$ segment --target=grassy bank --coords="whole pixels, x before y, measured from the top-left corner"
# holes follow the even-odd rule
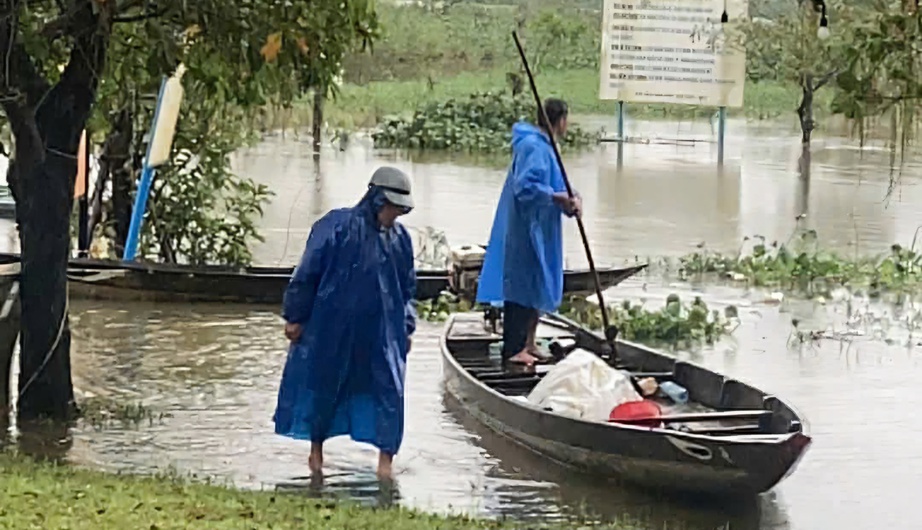
[[[373,47],[373,53],[353,53],[343,61],[344,81],[338,100],[329,102],[324,119],[332,128],[346,130],[375,127],[384,116],[410,113],[421,105],[467,96],[475,92],[508,90],[507,73],[521,71],[520,61],[510,37],[510,29],[516,28],[523,39],[542,94],[562,96],[570,102],[574,113],[614,114],[616,102],[599,100],[599,61],[601,53],[601,13],[598,3],[559,0],[449,2],[444,6],[416,7],[383,2],[377,6],[381,32]],[[795,84],[773,80],[772,68],[759,62],[760,55],[750,54],[750,70],[759,71],[759,83],[747,81],[744,109],[731,109],[731,116],[764,119],[795,120],[801,92]],[[717,109],[687,106],[628,105],[629,117],[640,118],[709,119]],[[273,121],[296,127],[310,124],[310,103],[305,103]],[[818,91],[816,104],[818,117],[828,113],[832,90]]]
[[[438,529],[445,530],[526,528],[520,525],[456,517],[449,518],[400,509],[374,510],[351,505],[309,499],[291,494],[240,491],[218,486],[192,483],[177,479],[124,476],[38,463],[0,453],[0,528],[67,528],[71,529],[128,528],[199,528],[212,530],[236,528],[288,528],[423,530]]]
[[[374,127],[384,116],[410,113],[418,106],[451,98],[464,98],[474,92],[507,90],[505,71],[463,73],[452,77],[443,77],[432,82],[427,80],[377,81],[363,85],[343,84],[336,100],[328,102],[324,120],[333,128],[352,129]],[[571,105],[571,112],[579,114],[615,114],[616,102],[599,100],[599,74],[597,70],[577,69],[573,70],[550,70],[540,75],[537,81],[544,98],[553,95],[565,97]],[[795,110],[799,102],[799,88],[792,86],[767,82],[747,84],[745,91],[745,106],[741,109],[730,109],[730,116],[744,116],[750,119],[796,118]],[[666,105],[638,105],[626,106],[629,118],[658,119],[709,119],[717,109],[701,107]],[[310,124],[310,105],[305,103],[299,106],[286,119],[292,127]],[[817,115],[822,117],[830,107],[826,92],[819,92],[817,104]]]

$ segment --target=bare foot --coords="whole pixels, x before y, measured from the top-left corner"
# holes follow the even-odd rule
[[[393,480],[393,469],[392,465],[393,461],[393,456],[385,453],[380,453],[377,471],[377,476],[380,481],[389,482]]]
[[[318,476],[322,476],[323,461],[322,446],[312,445],[311,449],[311,453],[308,460],[309,468],[312,474]]]
[[[507,362],[518,364],[531,365],[535,364],[538,360],[537,358],[526,350],[523,351],[509,358]]]

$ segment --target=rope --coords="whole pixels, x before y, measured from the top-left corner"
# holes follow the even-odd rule
[[[65,300],[65,304],[61,319],[55,339],[52,345],[46,354],[40,366],[32,375],[26,383],[21,387],[17,400],[17,402],[21,400],[25,393],[38,377],[43,372],[51,358],[62,337],[68,310],[69,302],[69,294],[66,292]]]
[[[290,236],[293,213],[298,204],[301,194],[309,183],[309,181],[305,181],[298,189],[289,211],[286,229],[286,235],[284,244],[280,258],[276,262],[277,266],[281,265],[287,255],[290,240]],[[315,187],[315,193],[316,191],[316,187],[320,177],[319,172],[317,172],[314,179]]]

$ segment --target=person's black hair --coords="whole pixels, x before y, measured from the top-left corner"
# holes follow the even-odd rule
[[[547,98],[544,103],[544,109],[551,126],[555,127],[560,124],[561,121],[568,116],[568,106],[566,102],[560,99],[552,98]],[[539,126],[545,130],[549,130],[548,124],[545,123],[543,117],[539,111],[538,122]]]

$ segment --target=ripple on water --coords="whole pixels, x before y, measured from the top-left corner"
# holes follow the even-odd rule
[[[183,471],[229,478],[244,487],[293,489],[314,495],[348,496],[379,505],[392,502],[434,510],[532,518],[617,518],[649,530],[716,529],[919,528],[922,517],[910,510],[922,486],[922,452],[916,447],[922,428],[905,413],[922,407],[920,359],[902,313],[849,324],[853,316],[837,307],[785,300],[781,305],[764,304],[764,294],[744,294],[732,289],[703,287],[705,302],[740,305],[742,324],[733,336],[710,349],[679,354],[783,396],[806,415],[816,439],[796,473],[774,492],[745,506],[706,506],[675,499],[666,500],[562,470],[484,430],[443,396],[437,338],[441,326],[422,324],[408,366],[407,436],[397,463],[397,490],[383,492],[374,479],[375,451],[337,439],[328,445],[329,479],[318,492],[307,479],[307,445],[273,435],[271,420],[286,347],[275,313],[227,306],[74,303],[74,380],[92,392],[139,400],[173,415],[153,427],[96,432],[87,428],[77,433],[69,458],[80,463],[148,473],[172,465]],[[878,169],[886,155],[836,148],[842,142],[819,141],[810,179],[798,178],[798,143],[788,135],[733,123],[725,172],[714,170],[711,147],[626,146],[626,168],[619,172],[611,148],[570,160],[571,178],[586,198],[586,221],[598,263],[613,263],[639,256],[685,254],[702,240],[713,248],[734,252],[743,236],[761,234],[770,239],[787,239],[797,215],[807,212],[808,227],[817,230],[823,243],[843,252],[885,251],[893,241],[909,241],[922,218],[917,159],[911,159],[899,194],[886,204],[887,176]],[[265,214],[266,243],[256,251],[261,263],[294,262],[301,250],[304,230],[324,210],[356,201],[371,171],[384,160],[361,148],[326,155],[308,193],[296,192],[312,169],[310,159],[278,157],[285,144],[269,142],[237,161],[237,166],[280,192]],[[396,154],[390,161],[413,174],[419,207],[406,218],[409,225],[440,227],[455,245],[485,240],[505,170],[405,160]],[[865,329],[866,336],[791,345],[792,318],[801,320],[800,328]],[[672,290],[686,291],[688,287],[632,281],[615,292],[658,306]],[[568,222],[566,247],[569,266],[586,263],[574,227]],[[679,124],[632,124],[638,135],[675,136]],[[647,167],[650,156],[681,160]]]

